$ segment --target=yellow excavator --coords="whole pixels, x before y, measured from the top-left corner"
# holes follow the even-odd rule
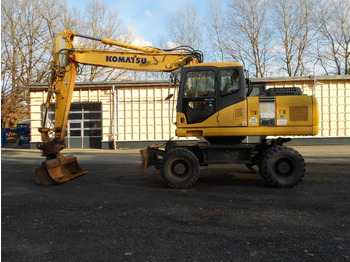
[[[179,81],[176,112],[176,136],[181,137],[193,137],[202,138],[197,142],[186,142],[171,139],[163,145],[151,145],[141,151],[142,162],[141,171],[145,171],[148,167],[153,166],[159,170],[165,183],[171,188],[189,188],[196,182],[199,176],[200,166],[206,166],[210,164],[245,164],[249,167],[255,166],[268,184],[277,187],[292,187],[301,181],[305,173],[305,160],[296,150],[282,145],[292,139],[278,136],[316,135],[318,132],[319,114],[316,97],[304,95],[301,89],[296,87],[267,89],[264,93],[258,96],[251,96],[252,84],[245,76],[242,64],[235,62],[203,63],[203,54],[189,46],[182,46],[171,49],[162,49],[151,47],[142,47],[110,40],[105,38],[101,39],[82,35],[66,30],[57,37],[55,53],[46,104],[46,113],[51,101],[55,96],[55,126],[47,129],[44,116],[43,126],[39,129],[43,142],[37,145],[47,159],[36,171],[36,180],[38,184],[50,184],[61,183],[86,173],[79,165],[74,156],[64,156],[60,152],[65,146],[65,133],[78,66],[80,64],[144,71],[171,72],[171,78],[173,82]],[[117,50],[76,49],[73,45],[74,37],[82,37],[101,42],[107,45],[119,47]],[[241,143],[248,136],[273,136],[278,138],[268,140],[264,138],[258,143]]]

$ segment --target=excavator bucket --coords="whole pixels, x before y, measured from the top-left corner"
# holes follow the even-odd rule
[[[48,160],[43,162],[42,166],[35,170],[36,178],[36,183],[46,185],[63,183],[86,173],[79,165],[75,156],[65,156],[59,153],[56,158]]]

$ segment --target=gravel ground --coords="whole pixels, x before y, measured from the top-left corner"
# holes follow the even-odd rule
[[[350,173],[350,146],[326,146],[294,147],[305,157],[307,174],[299,185],[291,189],[277,189],[268,187],[259,175],[251,173],[242,165],[210,166],[201,170],[201,176],[193,188],[184,190],[169,189],[164,184],[157,170],[150,168],[144,173],[137,173],[141,162],[138,150],[120,150],[116,151],[102,150],[64,150],[63,154],[75,154],[80,164],[89,173],[64,184],[52,186],[35,185],[34,169],[43,161],[38,150],[9,148],[1,150],[2,230],[2,261],[231,261],[350,261],[350,201],[349,197]]]

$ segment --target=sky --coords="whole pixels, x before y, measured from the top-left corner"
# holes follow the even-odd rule
[[[176,11],[179,7],[190,4],[192,6],[198,9],[198,15],[204,14],[207,0],[133,0],[101,0],[99,1],[106,5],[108,9],[117,10],[122,21],[133,31],[140,37],[135,44],[140,45],[151,45],[155,46],[159,40],[159,36],[166,31],[167,15],[168,15]],[[78,9],[83,10],[85,6],[89,1],[83,0],[67,0],[68,7],[75,7]]]

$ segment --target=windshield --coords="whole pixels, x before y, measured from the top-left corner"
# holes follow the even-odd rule
[[[184,89],[184,96],[187,97],[213,97],[215,94],[215,75],[213,71],[189,71],[186,75]]]

